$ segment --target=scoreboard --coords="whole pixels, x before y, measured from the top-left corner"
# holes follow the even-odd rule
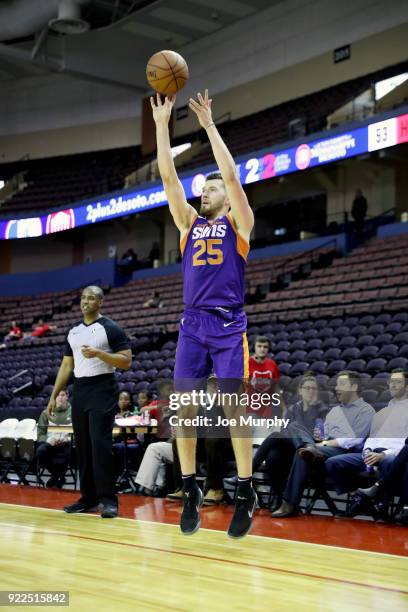
[[[368,125],[368,150],[369,152],[397,145],[401,143],[408,142],[408,114],[398,116]]]

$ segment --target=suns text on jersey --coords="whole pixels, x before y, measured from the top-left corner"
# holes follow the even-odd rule
[[[209,225],[198,226],[194,227],[192,233],[192,239],[195,240],[203,238],[216,238],[214,237],[222,238],[226,236],[227,228],[226,224],[215,224],[211,226]]]

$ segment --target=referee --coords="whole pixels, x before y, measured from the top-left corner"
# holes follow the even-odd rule
[[[53,416],[56,403],[56,398],[61,389],[65,388],[73,372],[74,380],[72,399],[72,421],[79,469],[81,498],[74,504],[64,507],[65,512],[74,513],[96,510],[99,504],[102,518],[114,518],[118,513],[112,450],[112,432],[118,397],[118,389],[114,376],[115,367],[125,370],[130,369],[132,356],[128,340],[123,330],[113,321],[100,313],[104,295],[102,289],[97,286],[88,286],[82,292],[80,305],[84,320],[75,324],[69,329],[66,339],[64,356],[55,383],[48,406],[48,415]]]

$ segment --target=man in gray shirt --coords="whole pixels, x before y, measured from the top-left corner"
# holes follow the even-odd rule
[[[283,495],[283,502],[278,510],[272,513],[272,518],[283,518],[296,514],[307,482],[313,466],[324,463],[328,458],[361,449],[370,429],[371,423],[375,413],[374,409],[360,397],[360,378],[358,373],[351,371],[341,371],[338,376],[336,382],[336,394],[340,404],[332,408],[325,419],[324,428],[324,439],[316,443],[311,435],[308,443],[296,453]],[[317,431],[314,436],[316,440]]]
[[[349,492],[355,495],[358,474],[367,467],[378,466],[379,477],[386,477],[395,458],[404,446],[405,440],[408,435],[408,410],[407,383],[404,372],[399,369],[392,372],[388,382],[391,399],[386,407],[381,410],[374,416],[371,426],[369,436],[365,442],[363,452],[351,453],[341,456],[329,458],[326,462],[325,467],[335,485],[338,494]]]

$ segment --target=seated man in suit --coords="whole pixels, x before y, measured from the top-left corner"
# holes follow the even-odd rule
[[[360,397],[360,377],[358,373],[347,370],[339,373],[336,382],[336,394],[340,403],[331,409],[324,422],[324,439],[320,442],[314,442],[313,438],[296,452],[283,495],[283,501],[279,509],[270,515],[274,518],[281,518],[292,516],[297,513],[304,489],[311,473],[312,466],[323,464],[328,458],[355,451],[361,448],[369,432],[372,420],[375,413],[374,409]]]

